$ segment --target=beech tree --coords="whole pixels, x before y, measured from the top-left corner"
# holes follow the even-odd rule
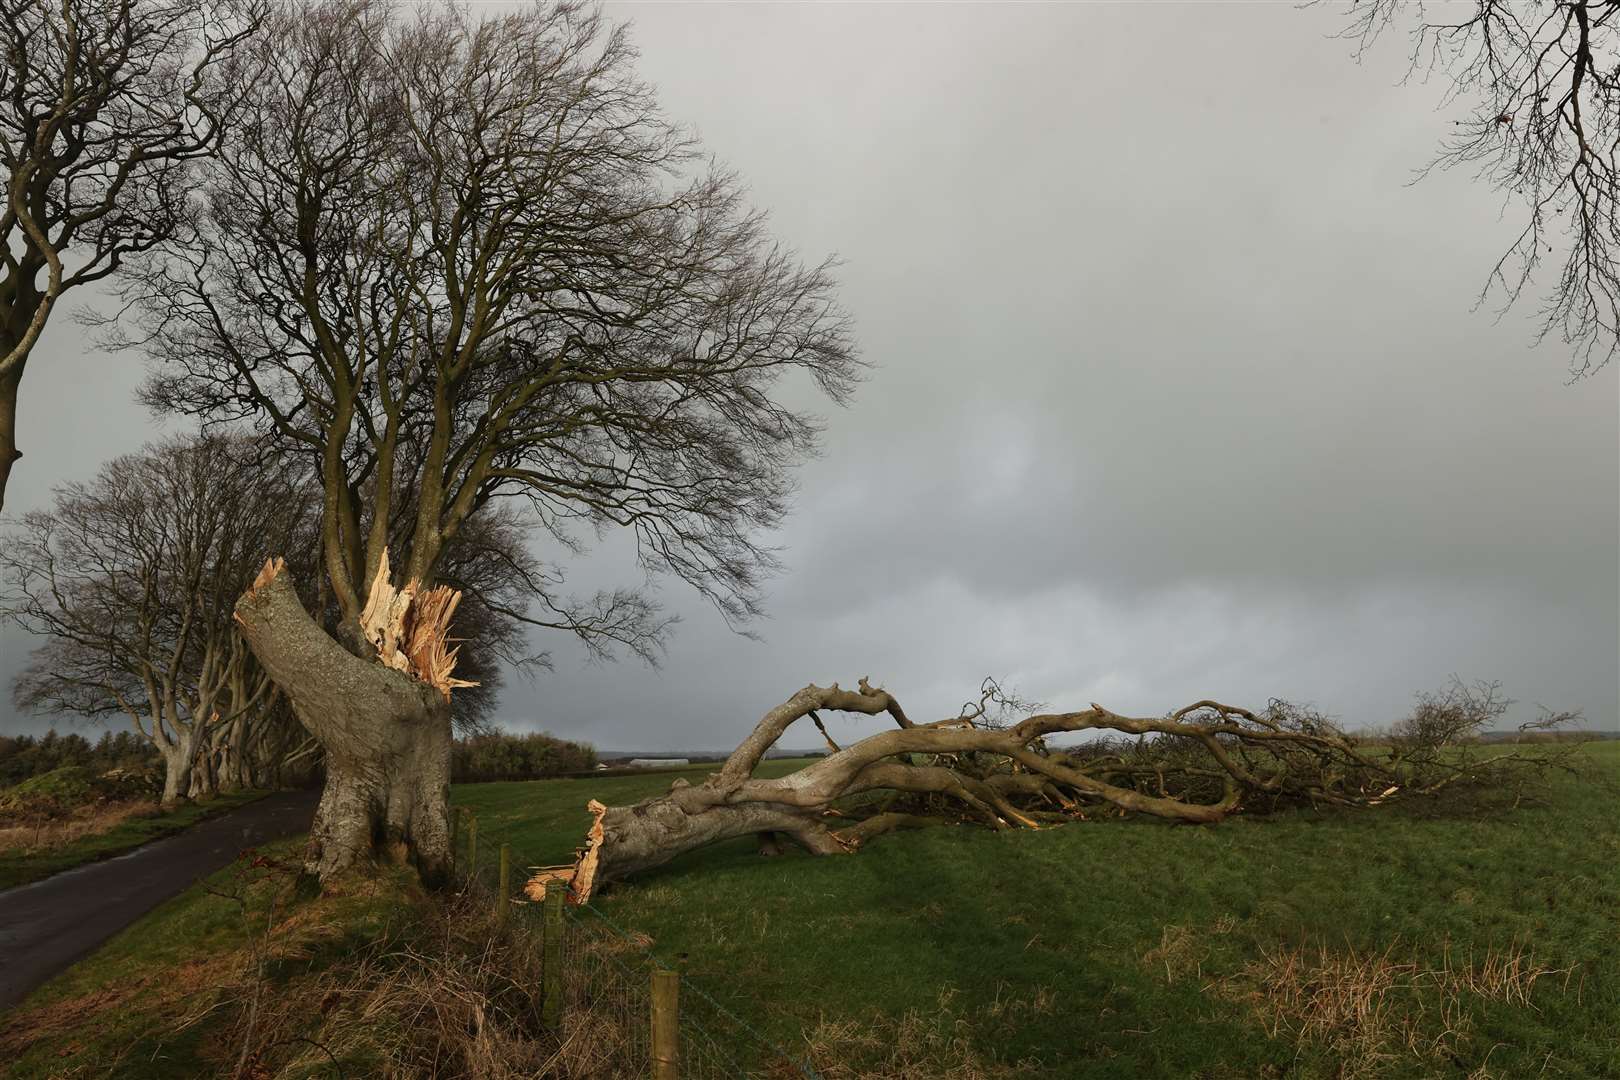
[[[1517,792],[1564,757],[1559,750],[1506,754],[1477,747],[1479,733],[1502,716],[1509,705],[1496,684],[1454,684],[1443,693],[1420,695],[1415,712],[1377,745],[1364,745],[1320,712],[1275,700],[1258,712],[1205,699],[1158,717],[1125,717],[1098,704],[1071,712],[1034,712],[987,679],[978,698],[944,720],[920,723],[909,718],[894,695],[861,679],[856,690],[809,685],[766,713],[720,768],[698,785],[677,777],[667,794],[618,808],[591,801],[593,822],[572,865],[538,868],[525,888],[531,899],[543,899],[548,888],[565,888],[571,902],[582,903],[597,888],[667,862],[684,852],[725,839],[757,833],[763,854],[777,854],[782,836],[814,855],[848,854],[892,830],[973,822],[997,830],[1041,827],[1135,813],[1186,824],[1213,825],[1239,813],[1321,805],[1359,808],[1484,788]],[[784,777],[755,778],[755,767],[794,723],[809,718],[828,743],[828,755]],[[822,711],[889,716],[896,728],[840,747],[827,730]],[[1521,729],[1558,729],[1579,714],[1544,712]],[[1051,745],[1052,736],[1080,733],[1105,737],[1063,748]],[[1009,724],[1007,713],[1032,712]]]
[[[63,292],[116,274],[124,259],[173,234],[183,219],[188,163],[213,151],[232,110],[230,79],[223,74],[239,44],[256,26],[252,5],[195,0],[0,0],[0,166],[7,195],[0,215],[0,508],[12,467],[18,458],[16,421],[19,387],[30,355]]]
[[[274,688],[233,625],[233,604],[268,552],[309,550],[308,527],[314,516],[312,487],[289,470],[258,459],[251,441],[218,436],[167,440],[108,463],[92,481],[58,487],[51,506],[26,514],[0,547],[0,612],[45,639],[16,685],[21,705],[90,716],[123,715],[161,754],[165,763],[164,801],[208,794],[220,777],[210,751],[223,748],[224,761],[245,755],[252,723],[270,703]]]
[[[1519,301],[1545,263],[1561,263],[1542,301],[1540,337],[1556,335],[1575,349],[1571,370],[1577,379],[1606,366],[1620,346],[1620,165],[1615,158],[1620,139],[1620,1],[1601,0],[1470,0],[1466,3],[1428,6],[1392,0],[1366,0],[1354,6],[1346,33],[1364,51],[1393,26],[1410,33],[1412,72],[1441,72],[1454,82],[1447,104],[1461,102],[1464,112],[1428,169],[1466,167],[1521,208],[1518,233],[1490,272],[1480,300],[1499,295],[1505,309]]]
[[[513,496],[551,543],[542,573],[516,575],[535,601],[525,623],[574,634],[594,649],[656,655],[670,623],[639,589],[569,596],[562,561],[592,529],[630,529],[644,570],[689,581],[737,626],[758,611],[760,582],[774,562],[758,537],[785,514],[792,465],[816,447],[816,417],[786,404],[779,385],[789,375],[841,402],[859,370],[827,264],[808,266],[773,242],[732,175],[705,162],[695,141],[660,114],[623,30],[577,3],[539,5],[496,17],[431,3],[409,11],[369,0],[276,7],[243,50],[240,118],[209,165],[194,237],[156,247],[128,280],[126,295],[143,320],[132,338],[160,361],[147,395],[167,410],[250,423],[286,453],[306,459],[322,487],[321,570],[340,617],[331,635],[310,616],[280,563],[272,562],[236,608],[243,635],[325,750],[327,781],[312,833],[307,868],[327,879],[378,850],[409,856],[430,880],[447,869],[451,696],[459,684],[448,626],[460,597],[445,575],[445,555],[482,509]]]

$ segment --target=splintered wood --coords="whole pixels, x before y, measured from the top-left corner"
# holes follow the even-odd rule
[[[570,865],[532,868],[533,872],[524,887],[525,896],[534,902],[544,901],[549,886],[553,883],[566,890],[565,899],[576,905],[584,904],[591,897],[604,833],[602,821],[608,807],[594,799],[586,805],[593,816],[593,822],[587,834],[585,846],[577,850],[575,862]]]
[[[259,573],[244,594],[243,599],[251,597],[259,590],[275,578],[284,568],[284,560],[280,556],[267,559]],[[240,612],[233,611],[233,619],[236,623],[245,625]]]
[[[266,560],[265,564],[248,589],[249,594],[254,593],[282,572],[285,566],[284,559],[280,557],[274,557]]]
[[[448,629],[462,593],[444,585],[422,592],[415,580],[398,589],[392,586],[389,557],[385,548],[360,621],[363,634],[376,648],[380,662],[437,688],[448,701],[452,688],[478,685],[474,682],[457,679],[452,676],[459,647],[449,648]]]

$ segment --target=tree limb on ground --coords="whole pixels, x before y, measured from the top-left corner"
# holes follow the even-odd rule
[[[699,785],[678,777],[668,793],[622,808],[591,801],[594,824],[572,867],[539,867],[525,890],[535,900],[560,882],[578,904],[600,886],[668,862],[686,851],[732,837],[758,833],[768,851],[779,833],[816,855],[851,853],[884,832],[939,823],[976,822],[993,829],[1039,828],[1099,814],[1143,814],[1184,823],[1216,824],[1235,813],[1297,805],[1363,807],[1506,780],[1547,764],[1544,758],[1475,751],[1469,741],[1507,706],[1495,684],[1455,685],[1445,694],[1420,696],[1417,712],[1387,738],[1372,745],[1348,735],[1322,714],[1275,700],[1261,713],[1211,700],[1198,701],[1162,717],[1126,717],[1095,703],[1081,711],[1035,714],[1007,727],[993,721],[989,708],[1010,703],[996,683],[986,680],[979,699],[952,717],[928,723],[913,723],[893,696],[861,679],[856,690],[808,685],[765,715],[720,768]],[[860,740],[784,777],[757,779],[753,771],[794,722],[820,711],[889,715],[897,728]],[[1110,737],[1060,749],[1047,745],[1051,735],[1093,731]],[[1537,725],[1561,725],[1575,714],[1550,714]]]

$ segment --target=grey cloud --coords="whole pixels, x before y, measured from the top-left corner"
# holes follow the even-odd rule
[[[1157,712],[1208,694],[1256,704],[1273,695],[1312,701],[1356,724],[1388,723],[1417,691],[1451,674],[1500,678],[1520,701],[1579,708],[1610,730],[1620,709],[1620,371],[1568,386],[1558,343],[1530,347],[1531,311],[1470,310],[1513,226],[1498,197],[1454,173],[1408,185],[1451,123],[1437,83],[1401,83],[1407,49],[1394,37],[1357,67],[1330,11],[1278,5],[609,5],[635,21],[643,68],[672,116],[694,124],[712,151],[743,174],[783,240],[813,259],[834,250],[872,374],[849,409],[829,413],[826,453],[803,470],[798,510],[778,538],[789,570],[774,583],[761,643],[734,637],[691,591],[669,584],[662,595],[685,618],[662,670],[586,663],[563,641],[556,672],[512,681],[501,708],[506,721],[632,749],[728,747],[762,710],[803,684],[874,676],[923,714],[950,714],[988,673],[1043,701]],[[30,380],[16,507],[38,503],[49,478],[80,476],[153,432],[126,394],[135,379],[115,357],[79,357],[76,329],[60,323]],[[572,571],[580,590],[639,579],[629,544],[614,537]],[[0,675],[27,644],[6,630]]]

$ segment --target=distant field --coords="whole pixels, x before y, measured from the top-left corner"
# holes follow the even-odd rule
[[[896,1052],[942,1069],[970,1059],[1009,1067],[1008,1075],[1061,1077],[1620,1076],[1620,744],[1584,748],[1591,776],[1561,782],[1546,806],[1486,807],[1435,817],[1423,805],[1234,820],[1213,829],[1128,820],[995,835],[973,827],[890,835],[851,858],[759,858],[750,839],[716,845],[605,893],[595,903],[617,923],[652,936],[655,950],[786,1045],[807,1033],[892,1067]],[[473,785],[453,789],[453,801],[476,810],[480,831],[539,863],[566,862],[588,823],[587,799],[619,804],[669,789],[665,775]],[[779,776],[797,763],[773,760],[761,772]],[[712,765],[686,770],[695,783]]]

